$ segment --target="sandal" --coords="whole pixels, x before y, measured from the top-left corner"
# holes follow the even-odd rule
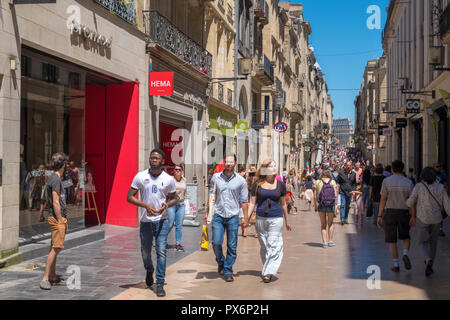
[[[49,280],[49,282],[50,282],[52,286],[62,286],[66,285],[65,281],[66,280],[61,277],[62,276],[57,275],[55,280]]]

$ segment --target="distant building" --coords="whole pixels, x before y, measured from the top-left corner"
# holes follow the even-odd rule
[[[352,139],[354,132],[353,126],[349,118],[335,118],[337,119],[333,119],[333,134],[335,138],[339,141],[339,146],[342,147],[348,147],[352,146]]]

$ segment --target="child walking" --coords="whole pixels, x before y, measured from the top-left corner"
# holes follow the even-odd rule
[[[364,209],[363,198],[363,189],[362,185],[358,185],[355,191],[352,192],[355,199],[355,207],[354,211],[355,215],[355,224],[362,224],[363,222]]]

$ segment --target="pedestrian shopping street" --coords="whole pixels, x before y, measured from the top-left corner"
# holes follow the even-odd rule
[[[172,300],[176,299],[203,300],[246,300],[271,299],[275,300],[334,299],[350,300],[361,299],[379,300],[384,299],[450,299],[450,277],[447,271],[450,266],[450,241],[448,236],[439,238],[437,258],[434,268],[435,274],[428,278],[425,277],[423,259],[412,228],[412,243],[410,254],[413,269],[407,272],[401,263],[401,271],[397,275],[391,271],[391,259],[388,248],[384,241],[384,232],[367,220],[361,225],[355,225],[351,216],[349,225],[341,226],[336,217],[335,222],[335,247],[324,249],[321,244],[319,219],[317,213],[305,211],[304,201],[297,201],[298,215],[290,215],[289,220],[294,230],[290,232],[284,231],[284,255],[282,264],[276,279],[270,283],[263,283],[260,277],[259,241],[251,235],[255,234],[254,226],[250,229],[248,238],[238,237],[238,254],[234,269],[235,282],[227,283],[218,274],[213,251],[200,251],[201,227],[183,227],[184,254],[168,249],[168,265],[166,275],[166,298],[157,298],[154,292],[145,287],[145,271],[142,264],[138,229],[103,225],[106,233],[105,240],[62,251],[57,261],[57,273],[63,276],[70,265],[79,266],[81,271],[81,288],[72,290],[64,286],[54,287],[49,291],[44,291],[39,288],[45,265],[45,257],[32,260],[0,270],[0,299],[57,299]],[[381,273],[381,289],[369,289],[367,279],[372,275],[366,271],[372,265],[380,266]],[[174,229],[169,236],[169,244],[174,243]],[[446,220],[445,232],[450,235],[450,229]],[[369,287],[375,287],[371,280]]]

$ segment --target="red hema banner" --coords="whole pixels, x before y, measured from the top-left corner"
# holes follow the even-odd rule
[[[174,72],[150,72],[150,96],[162,96],[173,95],[174,76]]]

